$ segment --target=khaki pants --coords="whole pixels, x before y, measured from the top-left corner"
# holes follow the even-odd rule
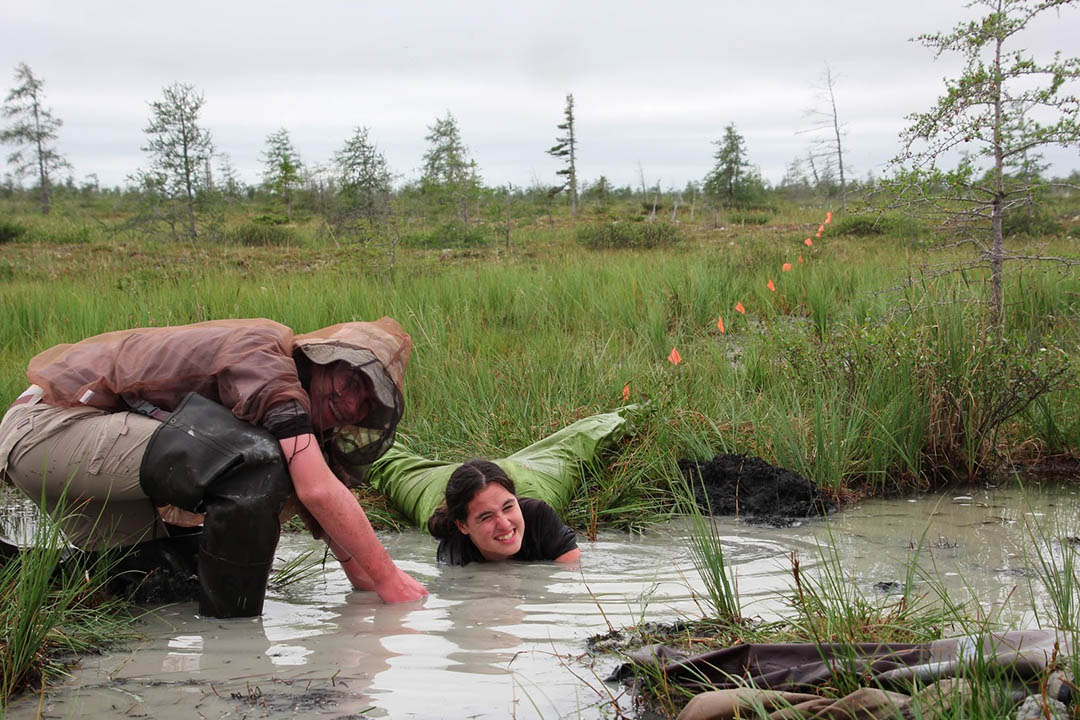
[[[61,507],[60,524],[71,543],[80,548],[91,550],[128,546],[166,534],[153,505],[140,487],[139,468],[150,436],[160,424],[157,420],[131,412],[110,413],[88,408],[59,408],[32,401],[11,407],[0,423],[0,472],[33,501],[44,504],[51,514]]]

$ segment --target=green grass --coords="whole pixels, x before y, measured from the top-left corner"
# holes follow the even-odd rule
[[[1070,356],[1076,345],[1080,279],[1030,268],[1009,274],[1007,337],[995,344],[984,339],[981,299],[984,278],[975,274],[914,277],[911,269],[927,258],[888,238],[823,237],[808,249],[802,227],[766,226],[719,232],[703,225],[680,224],[685,240],[675,248],[589,253],[577,246],[573,225],[538,226],[516,235],[509,253],[500,245],[448,254],[401,249],[391,273],[380,248],[320,241],[303,224],[292,230],[305,240],[289,246],[226,246],[209,243],[126,242],[102,236],[78,245],[15,242],[5,245],[14,276],[1,281],[0,401],[11,399],[24,388],[27,359],[54,344],[130,326],[178,324],[223,317],[268,316],[302,332],[345,320],[395,316],[416,341],[406,383],[407,412],[401,430],[420,454],[451,458],[507,454],[578,418],[616,407],[627,384],[633,401],[648,401],[653,409],[640,431],[641,442],[626,462],[600,472],[584,490],[598,522],[635,525],[644,511],[662,514],[673,506],[673,459],[731,451],[750,452],[802,472],[837,495],[979,478],[1003,459],[1022,460],[1045,452],[1076,453],[1080,403]],[[1025,403],[1016,414],[1002,413],[1013,399]],[[677,367],[666,360],[673,347],[684,359]],[[617,476],[621,491],[604,489]]]
[[[579,418],[621,405],[625,386],[631,402],[644,404],[632,441],[591,467],[566,519],[584,533],[605,525],[639,530],[677,510],[683,481],[674,460],[709,458],[717,452],[748,452],[801,472],[839,500],[867,493],[980,481],[1002,463],[1033,461],[1050,454],[1075,458],[1080,450],[1080,391],[1072,359],[1080,339],[1080,279],[1074,274],[1016,266],[1007,275],[1004,333],[987,332],[982,302],[987,278],[979,271],[939,273],[965,256],[924,250],[934,240],[928,229],[896,220],[880,233],[839,217],[809,246],[825,207],[781,205],[770,222],[723,226],[716,211],[680,205],[677,224],[645,222],[639,206],[627,201],[574,222],[543,203],[514,203],[510,243],[504,243],[501,213],[469,227],[472,240],[450,243],[439,225],[400,216],[402,246],[392,256],[383,244],[332,233],[314,209],[298,207],[290,225],[260,222],[275,211],[256,202],[225,207],[198,241],[175,241],[168,232],[132,223],[122,201],[103,198],[81,204],[62,200],[47,219],[11,200],[2,206],[22,232],[5,242],[0,274],[0,406],[24,390],[26,361],[52,345],[126,327],[186,323],[225,317],[269,317],[302,332],[351,319],[397,318],[416,342],[405,387],[407,411],[400,429],[417,453],[446,460],[507,455]],[[932,638],[951,625],[978,632],[990,620],[946,597],[924,604],[907,590],[898,605],[854,595],[829,548],[821,548],[825,574],[809,579],[793,564],[793,620],[782,628],[739,624],[741,610],[719,546],[702,518],[696,555],[710,573],[708,602],[722,619],[725,639],[776,637],[824,642],[829,638]],[[54,628],[52,578],[56,557],[45,554],[20,571],[4,570],[0,587],[26,598],[3,650],[13,653],[5,692],[27,681],[27,649]],[[1054,547],[1043,563],[1058,617],[1075,617],[1075,566]],[[1038,254],[1074,256],[1073,240],[1052,234],[1039,240]],[[634,235],[613,250],[590,252],[579,243],[609,247],[613,226]],[[64,602],[82,605],[76,582]],[[676,366],[667,360],[673,347],[684,359]],[[648,231],[678,239],[653,242]]]
[[[25,688],[37,685],[43,693],[45,686],[66,674],[66,668],[76,654],[95,651],[133,637],[127,603],[110,597],[104,588],[110,561],[89,562],[81,559],[64,560],[65,545],[57,522],[39,524],[35,529],[30,547],[0,566],[0,675],[0,716],[14,695]]]

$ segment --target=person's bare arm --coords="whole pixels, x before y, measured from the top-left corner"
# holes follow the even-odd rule
[[[390,603],[415,600],[427,594],[426,588],[397,567],[376,536],[370,523],[356,498],[336,477],[325,462],[314,435],[306,434],[281,440],[295,490],[300,501],[320,524],[332,549],[344,561],[343,566],[350,580],[360,589],[374,589],[383,601]]]
[[[579,548],[576,547],[555,558],[554,562],[559,563],[570,563],[579,561],[581,553]]]
[[[334,556],[338,560],[354,588],[361,590],[371,590],[375,589],[374,582],[371,578],[361,566],[358,560],[351,556],[335,541],[331,538],[327,536],[326,540]]]

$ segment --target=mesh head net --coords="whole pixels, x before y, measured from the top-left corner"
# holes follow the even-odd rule
[[[391,380],[380,362],[372,358],[369,362],[362,365],[349,364],[355,372],[361,373],[370,381],[373,391],[369,396],[369,405],[367,413],[359,425],[348,425],[323,432],[320,439],[329,457],[331,466],[346,485],[356,486],[365,479],[368,467],[394,444],[397,426],[403,414],[404,402],[402,394]]]
[[[392,318],[383,318],[377,321],[346,323],[296,337],[296,347],[310,362],[322,366],[341,361],[364,377],[369,390],[369,410],[359,424],[330,429],[322,433],[320,439],[332,469],[346,485],[355,486],[364,481],[369,466],[393,445],[397,426],[403,414],[404,404],[402,389],[404,372],[411,349],[411,339]]]

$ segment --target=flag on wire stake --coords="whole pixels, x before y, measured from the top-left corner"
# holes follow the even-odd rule
[[[809,247],[813,245],[813,242],[809,237],[804,240],[804,244]]]
[[[741,302],[737,302],[735,306],[735,310],[741,314],[745,314],[747,312],[746,311]]]
[[[773,292],[776,292],[776,289],[772,279],[770,278],[767,284],[768,289]]]
[[[622,390],[622,396],[623,402],[628,402],[630,397],[630,391],[629,384],[626,384]]]
[[[725,334],[725,329],[723,321],[722,316],[718,316],[717,327],[721,334]]]
[[[785,262],[782,266],[782,272],[788,272],[792,270],[792,264],[790,263]]]
[[[682,360],[681,356],[674,346],[671,352],[668,357],[668,360],[674,365],[678,365]]]

